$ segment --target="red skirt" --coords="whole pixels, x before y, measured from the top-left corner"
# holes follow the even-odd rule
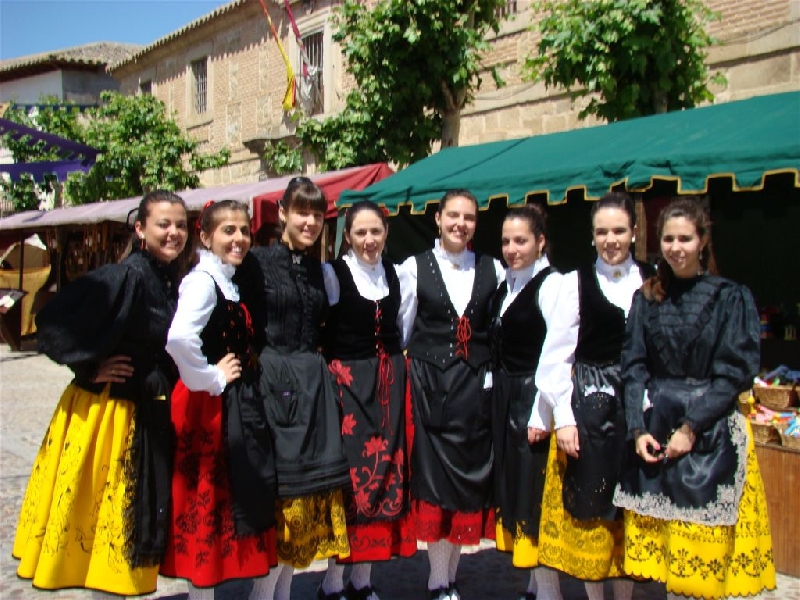
[[[211,587],[230,579],[259,577],[267,574],[272,566],[277,565],[276,537],[274,527],[259,535],[236,538],[231,510],[231,495],[228,457],[222,433],[222,398],[203,392],[190,392],[180,380],[172,393],[171,408],[172,420],[176,435],[174,468],[172,482],[172,512],[166,552],[160,571],[163,576],[188,579],[195,587]]]

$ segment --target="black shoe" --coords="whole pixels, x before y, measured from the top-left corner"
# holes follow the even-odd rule
[[[347,600],[368,600],[373,593],[378,598],[377,589],[373,586],[369,586],[356,590],[352,583],[353,582],[348,582],[345,592],[345,596]]]
[[[536,594],[532,592],[527,592],[526,590],[526,592],[521,595],[520,594],[519,600],[536,600]]]
[[[434,590],[428,590],[428,600],[449,600],[450,596],[449,587],[442,587]]]
[[[344,590],[330,594],[326,594],[323,590],[321,584],[317,590],[316,596],[317,600],[348,600]]]
[[[461,595],[456,583],[453,582],[449,584],[448,591],[450,600],[461,600]]]

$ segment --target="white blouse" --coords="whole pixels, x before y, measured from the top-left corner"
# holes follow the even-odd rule
[[[454,308],[460,316],[464,314],[472,295],[475,273],[475,254],[466,249],[459,253],[450,253],[443,249],[438,238],[434,243],[433,253],[441,271],[446,290]],[[412,255],[397,268],[397,273],[400,280],[401,288],[408,291],[401,300],[400,314],[402,318],[402,332],[403,346],[406,347],[411,335],[416,314],[418,302],[416,293],[417,289],[417,259]],[[498,286],[506,274],[501,263],[495,259],[494,264]]]
[[[217,301],[215,282],[227,300],[239,301],[238,287],[231,281],[236,269],[234,265],[223,263],[216,255],[205,249],[198,250],[199,263],[185,276],[180,285],[177,309],[168,333],[166,349],[177,365],[181,379],[190,391],[205,391],[213,395],[221,395],[227,384],[225,374],[215,365],[211,365],[201,350],[202,344],[200,334],[208,323]]]
[[[640,288],[643,282],[639,267],[630,255],[620,265],[610,265],[598,257],[595,263],[595,270],[601,291],[612,304],[623,310],[627,318],[632,302],[632,298],[635,291]],[[575,346],[577,342],[577,335],[579,327],[579,292],[578,271],[571,271],[563,276],[560,310],[563,314],[564,320],[572,323],[575,329]],[[559,415],[562,422],[571,420],[574,425],[574,416],[571,411],[571,400],[566,406],[555,410],[556,429],[565,425],[559,423]],[[570,361],[574,364],[574,347]],[[609,388],[608,392],[613,394],[613,389]],[[570,397],[572,385],[570,380]]]
[[[571,409],[572,384],[571,373],[577,336],[577,324],[565,318],[561,309],[561,292],[563,275],[555,271],[546,277],[539,290],[537,297],[538,305],[546,324],[547,329],[538,365],[534,377],[537,390],[533,408],[527,426],[549,431],[555,418],[556,428],[576,424]],[[531,280],[550,264],[547,256],[542,256],[531,266],[517,270],[507,269],[506,278],[509,291],[501,307],[501,316],[517,296]]]

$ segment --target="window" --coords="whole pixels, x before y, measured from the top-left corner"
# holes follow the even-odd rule
[[[303,84],[301,88],[301,95],[310,115],[324,113],[323,52],[323,32],[318,32],[302,38],[303,48],[301,59],[307,68],[308,76],[303,78]]]
[[[208,79],[207,56],[190,62],[193,84],[193,102],[195,114],[203,114],[207,111],[208,103]]]
[[[140,82],[139,89],[140,95],[152,95],[152,81],[148,80]]]
[[[497,18],[501,20],[505,19],[517,14],[518,10],[517,5],[518,4],[517,0],[506,0],[506,2],[501,6],[495,9]]]

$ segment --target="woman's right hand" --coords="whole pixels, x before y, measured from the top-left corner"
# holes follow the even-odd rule
[[[131,377],[134,371],[131,357],[126,355],[115,355],[106,359],[99,365],[93,380],[94,383],[124,383],[126,379]]]
[[[663,452],[660,444],[650,433],[643,433],[636,438],[635,444],[637,453],[646,463],[654,463],[663,459]]]
[[[544,430],[528,426],[527,430],[528,436],[528,440],[529,444],[533,444],[544,440],[550,435],[549,431]]]
[[[229,353],[222,358],[216,365],[224,373],[227,383],[231,383],[240,377],[242,372],[241,362],[234,353]]]

